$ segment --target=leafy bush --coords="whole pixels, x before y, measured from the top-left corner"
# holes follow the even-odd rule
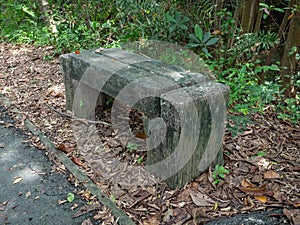
[[[234,15],[232,5],[227,2],[221,11],[217,12],[216,7],[212,1],[196,1],[186,5],[186,1],[176,0],[169,1],[147,0],[136,1],[130,0],[117,0],[113,1],[105,0],[96,1],[92,0],[82,1],[75,1],[49,0],[50,10],[57,29],[57,33],[52,33],[43,21],[37,1],[29,0],[8,0],[1,2],[0,26],[1,32],[0,41],[6,41],[18,43],[28,43],[38,45],[53,45],[57,54],[102,46],[107,47],[115,47],[125,43],[141,40],[155,39],[173,42],[192,48],[196,54],[204,58],[212,71],[216,74],[219,81],[227,84],[230,88],[230,110],[246,115],[252,112],[264,112],[267,105],[277,110],[280,118],[290,120],[296,123],[299,121],[299,93],[300,89],[299,74],[295,75],[293,80],[295,85],[296,98],[290,99],[284,99],[279,81],[278,64],[273,62],[271,66],[266,66],[260,56],[262,52],[268,50],[278,43],[277,34],[267,30],[256,33],[241,33]],[[176,63],[177,57],[166,51],[162,56],[166,61],[172,61]],[[261,5],[263,11],[283,11],[276,6]],[[261,74],[267,74],[265,81],[261,82],[260,78]],[[299,53],[296,57],[300,60]]]

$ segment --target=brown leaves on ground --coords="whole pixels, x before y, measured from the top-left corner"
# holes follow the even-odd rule
[[[284,213],[292,223],[299,224],[300,191],[300,136],[299,127],[277,119],[271,112],[264,116],[258,114],[250,116],[254,123],[247,125],[248,129],[242,134],[233,137],[227,129],[224,144],[225,167],[231,172],[217,185],[213,184],[211,173],[204,173],[180,190],[171,190],[162,182],[155,183],[155,178],[143,170],[143,164],[137,163],[146,156],[143,147],[137,151],[126,151],[126,147],[117,140],[119,127],[114,129],[101,123],[96,127],[89,123],[74,122],[68,117],[56,112],[47,105],[67,115],[73,115],[65,110],[64,85],[58,58],[43,60],[44,54],[51,54],[52,48],[38,48],[0,43],[0,92],[11,101],[12,105],[16,107],[52,140],[61,151],[66,154],[89,175],[94,182],[122,209],[139,224],[200,224],[221,216],[230,216],[236,213],[261,210],[269,210],[275,208],[285,208]],[[108,209],[97,208],[83,209],[83,212],[94,209],[95,213],[94,218],[108,223],[117,224],[117,218],[114,218]],[[32,142],[39,147],[43,148],[38,138],[32,136]],[[24,127],[21,119],[16,126]],[[138,134],[142,143],[145,136]],[[83,224],[92,224],[89,219]],[[82,136],[89,136],[83,140]],[[264,151],[264,155],[258,154]],[[80,132],[85,135],[80,136]]]
[[[294,209],[290,210],[286,209],[283,209],[284,214],[286,215],[293,225],[297,225],[300,224],[300,209]]]

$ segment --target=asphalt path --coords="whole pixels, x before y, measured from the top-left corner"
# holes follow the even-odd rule
[[[80,207],[86,204],[79,196],[75,194],[75,199],[71,202],[65,201],[69,193],[77,193],[77,188],[68,182],[66,175],[51,171],[53,164],[47,157],[44,151],[33,147],[29,147],[28,138],[22,131],[12,127],[7,128],[5,123],[15,123],[8,115],[3,113],[3,107],[0,111],[0,224],[25,225],[58,225],[66,225],[81,224],[86,218],[82,216],[78,218],[73,218],[73,216]],[[75,209],[71,209],[75,204],[79,206]],[[61,204],[58,202],[65,202]]]

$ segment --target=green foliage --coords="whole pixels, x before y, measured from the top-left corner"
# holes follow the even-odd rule
[[[263,17],[265,19],[269,16],[271,11],[276,11],[282,13],[286,12],[283,10],[285,9],[279,8],[273,5],[269,5],[264,3],[259,3],[260,9],[260,10],[264,12]]]
[[[40,27],[41,23],[39,18],[41,18],[37,11],[36,4],[30,1],[8,1],[6,2],[1,2],[0,25],[1,34],[0,37],[0,41],[3,41],[19,43],[24,43],[42,45],[46,45],[48,42],[48,35],[46,27]]]
[[[299,100],[297,100],[297,98],[288,98],[282,101],[281,101],[278,107],[280,110],[278,114],[278,118],[280,118],[284,120],[287,120],[295,124],[299,124],[300,118],[300,105]],[[298,98],[299,99],[300,96],[298,96]]]
[[[67,201],[70,202],[70,203],[74,201],[75,197],[74,193],[68,193],[67,197]]]
[[[99,0],[73,1],[49,0],[51,15],[57,28],[58,33],[52,33],[44,22],[37,1],[31,0],[9,0],[1,1],[0,28],[0,41],[19,43],[26,43],[38,45],[51,45],[55,47],[55,54],[71,52],[75,50],[86,49],[102,46],[107,47],[118,47],[122,44],[142,39],[155,39],[178,43],[193,49],[195,53],[205,59],[211,70],[216,74],[219,81],[228,85],[231,89],[229,101],[230,110],[240,115],[245,116],[252,112],[264,112],[267,105],[276,110],[280,118],[297,123],[299,122],[299,109],[300,75],[295,75],[293,80],[295,85],[296,97],[291,99],[285,99],[280,86],[279,65],[272,59],[273,65],[266,65],[260,57],[262,52],[270,50],[274,45],[279,44],[276,30],[264,27],[259,33],[241,33],[234,15],[233,5],[225,1],[223,9],[217,11],[216,6],[213,1],[195,1],[188,5],[186,1],[178,0],[167,1],[149,0],[134,1],[130,0]],[[272,12],[283,14],[284,10],[299,11],[299,6],[283,7],[279,0],[270,4],[260,3],[260,8],[266,18],[270,18]],[[165,54],[161,54],[160,59],[170,62],[189,69],[188,61],[194,57],[182,50],[182,55],[186,55],[186,61],[166,51]],[[297,61],[300,57],[296,46],[290,49],[290,55],[295,55]],[[237,122],[228,127],[235,133],[244,126],[236,126]],[[261,74],[267,74],[265,82],[259,83]]]
[[[137,163],[140,164],[143,162],[144,158],[143,157],[139,157],[137,160]]]
[[[242,132],[246,130],[249,124],[253,124],[253,122],[248,116],[240,115],[229,114],[227,117],[228,121],[227,126],[228,130],[231,132],[232,136],[236,136],[237,134]]]
[[[256,156],[261,157],[262,157],[266,156],[266,152],[262,151],[258,151],[256,155]]]
[[[185,38],[186,31],[188,30],[187,24],[189,20],[189,18],[185,16],[181,16],[183,15],[179,12],[177,11],[171,11],[166,13],[165,18],[167,23],[168,35],[168,39],[180,40]]]
[[[225,178],[226,174],[229,174],[229,170],[225,169],[224,167],[217,164],[215,167],[215,169],[212,173],[212,176],[214,180],[214,184],[217,184],[221,182],[221,180]]]
[[[201,48],[202,52],[207,56],[211,56],[208,52],[208,47],[213,45],[217,43],[219,39],[220,38],[212,37],[212,36],[210,32],[206,32],[204,33],[200,26],[197,23],[194,28],[194,34],[189,34],[190,42],[188,45],[187,43],[187,47],[194,48]]]
[[[115,203],[117,199],[116,196],[112,195],[111,194],[110,199]]]
[[[130,151],[134,151],[138,150],[138,144],[134,143],[130,143],[130,142],[126,145],[126,149]]]

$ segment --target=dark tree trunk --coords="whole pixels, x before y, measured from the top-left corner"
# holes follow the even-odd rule
[[[241,6],[242,10],[240,11],[241,13],[241,24],[242,32],[245,33],[249,33],[253,32],[257,18],[258,10],[258,1],[256,0],[255,1],[251,0],[244,0],[241,2]]]
[[[281,66],[280,75],[282,86],[284,90],[285,97],[294,97],[295,92],[294,91],[294,87],[292,81],[292,77],[293,75],[296,71],[296,65],[297,67],[295,55],[298,51],[300,43],[300,13],[298,9],[297,11],[290,15],[289,18],[291,18],[286,42],[284,48],[283,55],[281,61]],[[291,0],[291,5],[300,5],[300,0]],[[291,51],[296,47],[297,51]]]

